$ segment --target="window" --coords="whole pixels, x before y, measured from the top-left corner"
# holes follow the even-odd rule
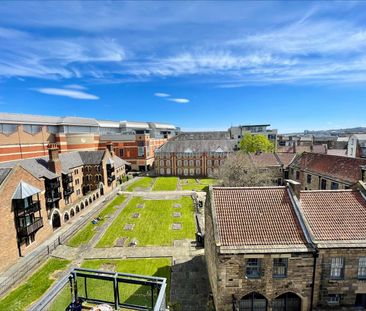
[[[164,160],[160,160],[159,163],[160,166],[164,166]]]
[[[164,168],[161,168],[160,171],[160,175],[164,175],[165,173],[165,172]]]
[[[256,259],[252,258],[251,259],[247,259],[246,264],[245,276],[248,278],[260,278],[261,273],[260,272],[260,259]]]
[[[194,160],[189,160],[189,166],[194,166]]]
[[[80,189],[77,189],[76,194],[79,195],[80,195]]]
[[[275,258],[273,261],[273,277],[277,278],[286,277],[287,277],[288,259],[286,258]]]
[[[79,185],[79,179],[75,179],[75,185]]]
[[[195,174],[195,169],[194,168],[190,168],[189,172],[190,170],[190,176],[194,176]]]
[[[171,165],[171,161],[170,160],[166,160],[166,166],[170,167]]]
[[[327,186],[327,181],[323,179],[321,181],[321,190],[325,190]]]
[[[200,160],[196,160],[196,166],[198,166],[199,168],[200,164]]]
[[[207,166],[212,166],[212,160],[207,160]]]
[[[358,278],[361,279],[366,279],[366,257],[361,257],[359,258],[358,273]]]
[[[214,160],[214,166],[217,166],[215,167],[219,166],[219,160]]]
[[[331,182],[331,190],[337,190],[339,186],[338,183],[334,182]]]
[[[78,174],[78,169],[75,169],[74,172],[75,175]]]
[[[180,175],[182,174],[182,169],[180,168],[177,169],[177,174]]]
[[[300,179],[300,172],[298,171],[296,171],[296,179]]]
[[[144,154],[144,147],[140,147],[139,145],[138,150],[138,155],[139,157],[144,156],[145,152]]]
[[[120,157],[123,157],[124,155],[124,149],[120,149],[119,151]]]
[[[185,168],[184,171],[184,176],[188,176],[188,169]]]
[[[327,298],[327,303],[330,305],[339,305],[340,301],[340,295],[336,294],[329,294]]]
[[[343,278],[344,272],[344,258],[342,257],[335,257],[331,258],[331,265],[330,278],[333,279],[339,279]]]
[[[177,162],[177,166],[180,166],[178,167],[182,166],[182,160],[178,160]]]
[[[312,180],[312,176],[308,174],[307,177],[307,183],[309,183],[310,184]]]
[[[188,160],[184,160],[184,166],[187,166],[188,164]]]
[[[199,175],[197,176],[201,175],[201,169],[200,168],[196,168],[196,175]]]
[[[0,132],[4,134],[10,134],[16,131],[17,131],[18,126],[15,124],[0,124]]]
[[[40,125],[30,125],[26,124],[28,125],[23,125],[23,127],[24,131],[31,134],[35,134],[41,132],[42,130],[42,126]]]

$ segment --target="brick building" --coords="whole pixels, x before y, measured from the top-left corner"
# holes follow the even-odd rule
[[[0,113],[0,162],[22,159],[34,158],[48,155],[47,145],[54,142],[58,147],[60,152],[64,152],[88,150],[103,150],[109,142],[113,142],[114,148],[118,156],[130,162],[134,170],[148,170],[153,165],[154,159],[154,151],[164,143],[171,137],[175,136],[181,130],[173,125],[160,123],[148,122],[108,121],[98,120],[91,118],[42,116],[18,114]]]
[[[238,188],[211,187],[206,203],[205,220],[205,256],[216,309],[221,311],[232,310],[246,311],[329,310],[363,310],[366,306],[366,288],[364,281],[366,274],[366,228],[363,224],[366,220],[366,186],[360,182],[360,190],[316,191],[300,191],[299,183],[291,181],[291,187],[260,187]]]
[[[366,181],[366,159],[358,158],[352,158],[341,156],[311,153],[305,152],[295,158],[290,165],[289,174],[288,178],[295,180],[301,183],[302,189],[306,190],[345,189],[350,188],[360,180]]]
[[[117,187],[117,182],[124,176],[126,162],[113,154],[112,148],[96,151],[84,151],[60,153],[56,144],[51,144],[48,149],[49,156],[0,163],[0,208],[1,212],[0,223],[0,270],[2,270],[33,249],[51,235],[53,231],[61,227],[73,217],[101,196],[110,192]]]
[[[219,168],[223,163],[227,155],[237,150],[237,141],[232,139],[222,138],[224,132],[199,132],[195,133],[185,133],[167,142],[155,151],[155,174],[165,176],[171,175],[176,176],[201,176],[199,177],[213,176],[217,173]]]

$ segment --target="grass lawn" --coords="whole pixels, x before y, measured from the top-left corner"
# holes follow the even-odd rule
[[[123,203],[126,198],[124,197],[126,196],[117,196],[114,200],[107,205],[100,213],[98,216],[103,219],[96,224],[93,224],[90,222],[81,230],[74,236],[68,241],[67,245],[70,246],[75,247],[79,247],[80,245],[88,243],[93,237],[96,232],[96,230],[95,229],[103,224],[105,220],[105,217],[110,216],[116,211],[115,207]]]
[[[0,300],[0,310],[10,310],[15,311],[20,310],[24,310],[34,302],[40,298],[50,287],[54,283],[55,279],[52,275],[57,271],[65,270],[70,262],[70,261],[59,259],[51,258],[39,269],[23,284],[11,292],[6,296]]]
[[[215,179],[206,178],[204,179],[198,179],[198,183],[196,179],[192,178],[188,178],[186,179],[181,179],[180,182],[182,186],[182,190],[188,190],[201,191],[205,189],[208,186],[212,184],[214,184],[218,181]],[[185,181],[186,180],[189,182],[185,183]]]
[[[151,187],[152,184],[154,180],[154,178],[150,177],[142,177],[142,178],[136,181],[127,187],[126,190],[131,192],[137,190],[145,190]]]
[[[130,259],[118,260],[114,259],[92,260],[85,260],[80,267],[99,270],[101,269],[124,273],[138,274],[148,276],[157,276],[167,278],[167,285],[166,297],[169,298],[170,288],[170,274],[171,258],[146,258],[142,259]],[[121,302],[137,304],[150,307],[151,303],[151,294],[150,289],[142,285],[126,284],[120,284],[119,287]],[[106,281],[96,280],[88,280],[88,297],[103,299],[113,301],[113,286]],[[55,300],[49,311],[64,311],[67,306],[69,305],[71,297],[70,292],[67,286]],[[78,290],[81,295],[85,295],[85,291],[84,282],[79,282]]]
[[[177,189],[178,178],[176,177],[158,177],[153,187],[152,191],[173,191]]]
[[[132,198],[124,209],[110,226],[95,247],[113,247],[119,238],[126,238],[125,247],[134,237],[138,242],[138,246],[157,245],[172,245],[174,240],[190,239],[194,239],[195,233],[194,209],[191,197],[183,197],[178,200],[144,200],[139,197]],[[182,230],[172,230],[172,223],[182,223]],[[134,224],[133,230],[124,230],[125,224]],[[173,218],[173,212],[181,212],[181,218]],[[140,213],[139,218],[132,218],[133,213]],[[180,208],[173,208],[175,203],[181,204]],[[140,204],[144,204],[144,208],[136,208]]]

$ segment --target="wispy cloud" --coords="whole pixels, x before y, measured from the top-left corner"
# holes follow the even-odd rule
[[[98,96],[81,91],[75,90],[66,89],[58,88],[38,88],[34,90],[40,93],[51,95],[61,96],[68,97],[76,99],[89,100],[98,100],[99,98]]]
[[[168,98],[168,100],[173,102],[180,103],[186,103],[190,102],[190,100],[185,98]]]
[[[86,87],[82,86],[83,85],[73,84],[68,84],[70,85],[66,85],[63,87],[70,89],[82,90],[86,90]]]
[[[162,98],[169,97],[170,97],[170,94],[164,93],[154,93],[154,96],[159,97],[164,97]]]

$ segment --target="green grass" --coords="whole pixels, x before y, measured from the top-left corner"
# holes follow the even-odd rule
[[[70,261],[65,260],[61,259],[55,259],[50,259],[39,269],[23,284],[11,292],[6,296],[0,300],[0,310],[10,310],[15,311],[20,310],[24,310],[34,302],[40,298],[51,286],[56,280],[52,278],[52,274],[56,271],[62,270],[66,269]]]
[[[126,191],[130,191],[131,192],[136,190],[134,189],[139,190],[136,188],[140,188],[140,190],[146,190],[146,189],[150,188],[154,180],[154,178],[150,177],[142,177],[142,178],[136,181],[130,185],[126,188]]]
[[[107,205],[98,215],[102,220],[97,223],[98,224],[93,224],[90,222],[81,230],[74,236],[68,241],[67,245],[73,247],[78,247],[89,242],[92,239],[96,232],[96,228],[101,226],[105,222],[105,218],[112,215],[115,211],[115,207],[123,203],[126,198],[124,197],[126,196],[117,196],[114,200]]]
[[[170,289],[170,273],[171,259],[167,258],[146,258],[141,259],[131,259],[119,260],[113,259],[91,260],[85,260],[80,267],[99,270],[112,270],[116,272],[138,274],[148,276],[157,276],[167,278],[167,284],[166,297],[169,297]],[[149,288],[140,285],[128,284],[120,284],[119,286],[121,302],[150,306],[150,301],[151,297]],[[105,281],[95,280],[88,280],[88,297],[103,299],[107,299],[113,301],[113,293],[111,284]],[[69,288],[67,286],[55,300],[49,310],[50,311],[64,311],[67,306],[69,305],[71,297]],[[81,295],[85,294],[84,282],[79,282],[78,290]]]
[[[158,177],[153,187],[152,191],[173,191],[177,189],[178,178],[176,177]]]
[[[198,179],[199,182],[195,181],[197,180],[193,178],[192,178],[185,179],[189,182],[187,183],[186,183],[182,180],[180,181],[182,186],[182,190],[188,190],[201,191],[205,189],[208,186],[212,184],[214,184],[218,181],[215,179],[206,178],[204,179]]]
[[[134,238],[138,240],[138,246],[157,245],[172,245],[174,240],[190,239],[194,239],[195,232],[194,209],[192,201],[190,197],[184,197],[179,200],[144,200],[139,197],[134,197],[127,205],[110,226],[95,247],[113,247],[117,239],[124,237],[127,238],[126,245]],[[172,223],[182,223],[182,230],[172,230]],[[124,230],[125,224],[135,224],[133,231]],[[173,212],[181,212],[182,218],[173,218]],[[180,203],[182,208],[174,208],[173,203]],[[140,213],[140,218],[132,218],[133,213]],[[145,203],[144,208],[137,208],[137,204]]]

